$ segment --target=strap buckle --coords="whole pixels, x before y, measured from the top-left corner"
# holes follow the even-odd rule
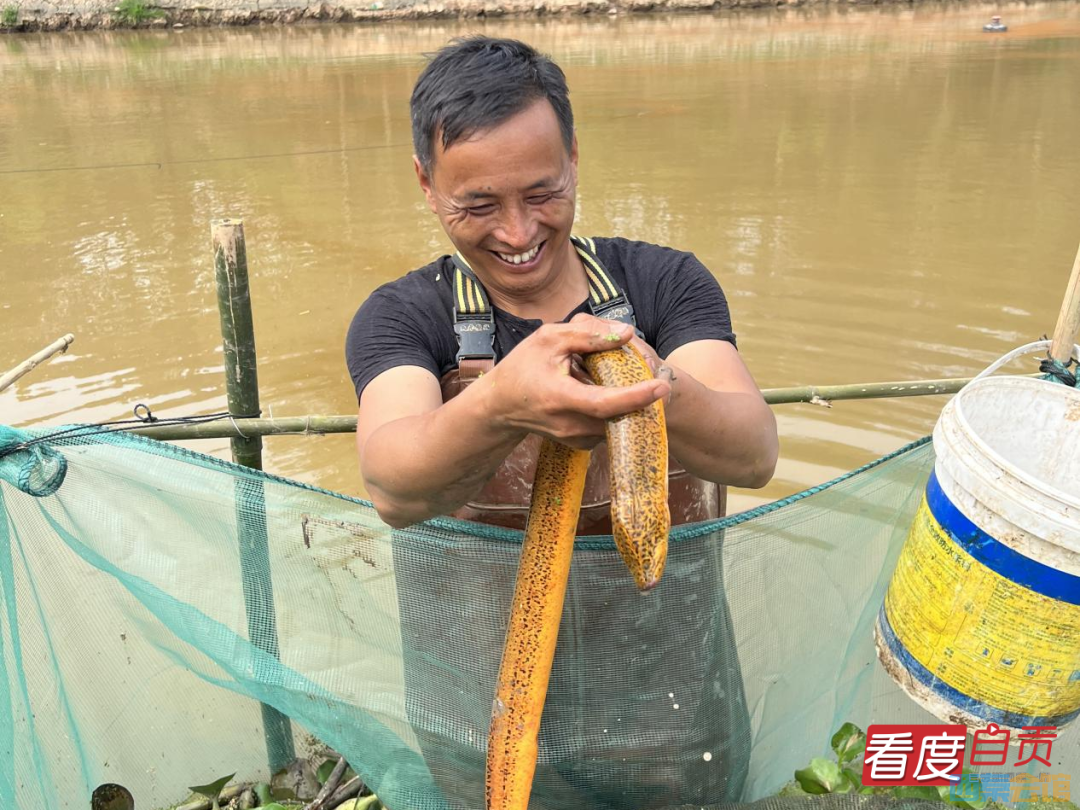
[[[463,359],[493,359],[495,355],[494,346],[495,327],[491,318],[487,316],[473,317],[458,315],[454,324],[454,330],[457,336],[459,348],[456,358],[459,363]]]
[[[638,337],[644,340],[644,333],[637,327],[634,309],[624,295],[619,295],[614,298],[599,305],[589,305],[594,316],[606,319],[619,321],[633,326]]]

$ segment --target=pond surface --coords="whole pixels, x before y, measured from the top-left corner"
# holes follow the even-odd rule
[[[0,36],[0,369],[6,369],[66,332],[77,335],[71,351],[0,395],[0,423],[45,425],[128,418],[138,402],[164,417],[224,410],[224,384],[210,242],[210,220],[228,216],[245,219],[264,413],[276,416],[356,412],[342,347],[351,315],[373,288],[446,252],[448,243],[423,201],[412,170],[407,98],[425,57],[453,36],[476,31],[524,38],[557,57],[569,76],[581,144],[579,234],[627,236],[692,250],[711,268],[728,294],[741,349],[761,388],[972,375],[1013,347],[1052,332],[1080,234],[1080,5],[1058,3],[859,8],[643,17]],[[730,508],[741,509],[820,483],[931,432],[945,397],[777,406],[783,454],[774,483],[762,491],[734,491]],[[267,470],[362,497],[352,436],[268,438],[264,457]],[[992,13],[1003,14],[1007,35],[981,33]],[[224,458],[227,440],[191,444]]]

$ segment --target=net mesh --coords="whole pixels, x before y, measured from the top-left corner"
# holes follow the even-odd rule
[[[105,781],[126,785],[141,810],[175,803],[195,784],[235,771],[239,780],[268,778],[263,703],[289,718],[296,752],[332,745],[392,810],[483,809],[484,750],[521,538],[517,532],[440,518],[402,531],[383,525],[370,504],[127,434],[112,433],[48,441],[0,460],[0,808],[86,808],[91,791]],[[638,594],[609,537],[582,538],[577,543],[541,733],[532,808],[697,808],[760,800],[760,810],[776,810],[784,800],[770,799],[809,759],[827,754],[831,733],[844,722],[936,722],[899,691],[875,661],[872,625],[934,460],[925,439],[828,485],[725,520],[674,528],[664,580],[654,592]],[[1077,771],[1077,733],[1067,730],[1053,749],[1061,771]],[[832,797],[836,810],[865,807],[868,797]],[[33,436],[0,427],[0,448]]]

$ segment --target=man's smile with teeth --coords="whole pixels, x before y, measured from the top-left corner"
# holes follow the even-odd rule
[[[494,251],[502,260],[508,263],[515,264],[527,263],[533,259],[537,254],[543,243],[540,243],[525,253],[517,254],[510,254]]]

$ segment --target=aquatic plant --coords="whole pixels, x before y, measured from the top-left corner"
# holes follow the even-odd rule
[[[13,27],[17,25],[19,13],[19,7],[15,5],[9,5],[4,7],[0,15],[0,26],[5,27]]]
[[[235,773],[222,777],[207,785],[195,786],[189,788],[192,792],[210,800],[212,808],[212,810],[219,810],[219,800],[221,796],[222,789],[235,775]]]
[[[125,23],[134,26],[163,15],[161,11],[148,5],[142,0],[123,0],[114,8],[114,12],[119,19]]]

